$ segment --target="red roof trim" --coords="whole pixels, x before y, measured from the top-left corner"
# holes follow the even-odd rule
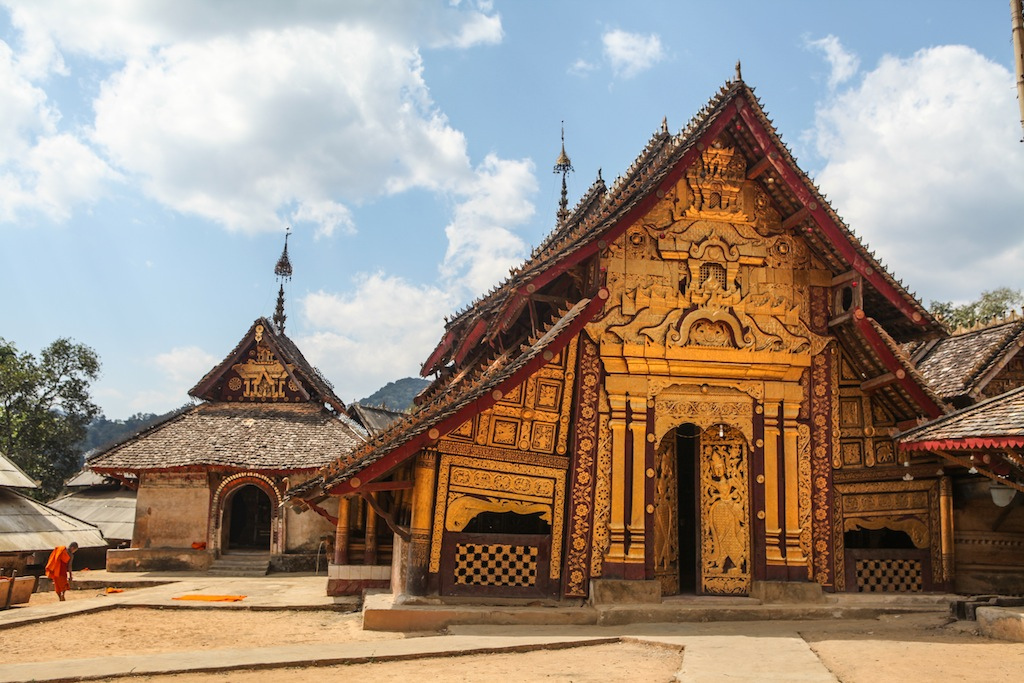
[[[1018,448],[1024,448],[1024,437],[1018,436],[1008,437],[970,437],[955,439],[928,440],[913,442],[899,443],[898,448],[902,451],[927,451],[950,450],[998,450]]]
[[[485,319],[480,318],[469,333],[463,339],[454,355],[454,361],[456,365],[461,363],[475,346],[478,341],[482,338],[487,328],[487,323]]]
[[[437,364],[441,362],[443,356],[451,347],[454,341],[454,331],[448,330],[445,334],[442,340],[423,364],[420,371],[421,376],[426,376],[433,372],[436,368]]]
[[[853,320],[855,325],[876,354],[890,372],[897,374],[898,370],[904,370],[904,377],[895,381],[919,404],[929,417],[933,419],[945,414],[945,410],[933,400],[929,396],[915,380],[912,373],[907,372],[900,361],[871,324],[864,312],[859,308],[854,311]]]
[[[852,267],[911,321],[924,327],[929,323],[874,267],[863,258],[845,233],[836,223],[824,205],[824,200],[820,201],[809,192],[804,182],[784,160],[786,156],[773,142],[771,137],[749,107],[742,107],[739,113],[772,165],[808,211],[823,234]]]
[[[425,447],[434,443],[429,434],[430,429],[423,432],[397,447],[386,456],[362,469],[356,475],[362,483],[370,482],[383,475]],[[556,353],[561,351],[603,308],[608,296],[607,290],[602,290],[598,296],[593,297],[580,314],[562,333],[548,343],[545,349]],[[500,399],[494,396],[495,391],[490,391],[455,413],[433,425],[439,434],[445,434],[458,427],[471,416],[491,407]],[[502,394],[520,384],[549,362],[541,352],[535,357],[494,389]],[[352,488],[350,478],[326,491],[331,495],[342,496],[358,492],[360,488]]]

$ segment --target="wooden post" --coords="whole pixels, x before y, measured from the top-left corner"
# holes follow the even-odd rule
[[[334,557],[334,564],[339,565],[344,565],[349,564],[350,516],[351,508],[351,499],[348,497],[339,498],[338,519],[336,533]]]
[[[378,516],[369,503],[365,503],[367,507],[366,510],[366,516],[364,548],[364,565],[376,565],[378,560],[377,522]],[[377,492],[372,492],[367,495],[376,500]]]
[[[424,450],[418,455],[414,472],[414,486],[412,494],[412,506],[410,528],[411,537],[407,547],[406,593],[410,595],[425,595],[427,588],[430,532],[431,528],[435,490],[437,455],[436,451]]]

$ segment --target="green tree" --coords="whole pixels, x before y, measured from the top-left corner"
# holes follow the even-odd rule
[[[37,360],[31,353],[21,352],[12,344],[0,338],[0,449],[33,478],[40,480],[42,487],[33,494],[42,499],[49,499],[61,490],[64,480],[78,469],[82,443],[90,421],[101,411],[92,401],[89,393],[90,383],[99,377],[100,361],[94,349],[65,338],[58,339],[42,350]]]
[[[1007,316],[1013,310],[1024,305],[1024,296],[1020,290],[1013,289],[1006,287],[1002,287],[989,291],[983,291],[977,300],[963,304],[957,305],[950,301],[943,302],[937,301],[932,301],[929,307],[930,312],[936,317],[944,322],[951,328],[970,327]]]

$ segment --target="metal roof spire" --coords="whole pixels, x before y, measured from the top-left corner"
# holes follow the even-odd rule
[[[273,321],[279,332],[283,334],[285,325],[286,317],[284,310],[284,290],[283,285],[285,281],[290,281],[293,273],[293,271],[288,254],[288,239],[290,235],[290,227],[287,227],[283,251],[276,264],[274,270],[275,275],[279,282],[279,290],[276,308],[273,318]]]
[[[566,178],[568,173],[574,170],[570,159],[566,153],[565,149],[564,126],[564,121],[562,121],[561,138],[562,142],[560,154],[553,168],[553,173],[562,173],[562,180],[561,195],[557,217],[558,224],[562,224],[568,216],[567,189]]]

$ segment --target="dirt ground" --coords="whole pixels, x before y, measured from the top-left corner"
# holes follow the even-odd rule
[[[328,611],[273,611],[186,609],[121,608],[3,630],[0,665],[7,663],[187,650],[266,646],[351,640],[369,641],[437,634],[398,634],[361,631],[359,614]],[[886,616],[876,620],[799,622],[797,630],[821,660],[843,683],[873,683],[917,681],[1020,681],[1024,665],[1024,644],[991,640],[975,633],[971,622],[950,622],[941,612],[921,615]],[[351,681],[467,681],[516,680],[572,681],[671,681],[686,654],[669,647],[625,642],[566,649],[338,666],[118,679],[125,681],[147,680],[174,683],[243,682],[286,680],[297,683],[328,680],[335,674]],[[99,592],[81,591],[69,594],[69,599],[95,598]],[[54,650],[55,632],[61,647]]]

